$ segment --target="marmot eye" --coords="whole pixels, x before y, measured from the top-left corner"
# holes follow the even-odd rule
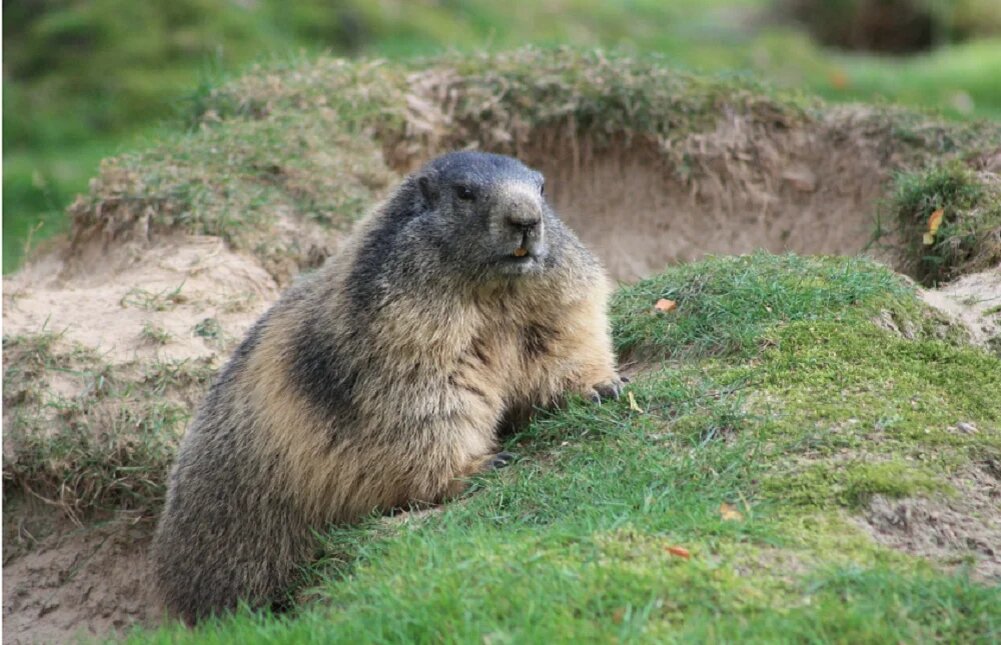
[[[472,201],[475,199],[475,195],[473,191],[469,188],[465,186],[456,186],[456,193],[459,199],[466,201]]]
[[[544,196],[545,194],[545,182],[542,182],[540,185],[540,196]]]

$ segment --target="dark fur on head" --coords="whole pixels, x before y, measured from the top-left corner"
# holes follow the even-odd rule
[[[462,274],[467,281],[476,278],[487,280],[498,277],[536,273],[555,263],[565,228],[544,200],[544,176],[513,158],[480,152],[454,152],[435,159],[406,181],[397,196],[398,203],[390,211],[404,213],[409,208],[408,221],[393,223],[403,228],[399,232],[408,237],[406,248],[437,251],[443,266]],[[525,255],[515,255],[520,248]]]

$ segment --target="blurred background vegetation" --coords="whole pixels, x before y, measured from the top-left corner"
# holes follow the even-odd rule
[[[1001,0],[507,0],[299,0],[3,0],[3,271],[17,267],[27,246],[62,229],[65,208],[96,173],[100,159],[182,126],[181,115],[216,83],[252,63],[327,50],[346,55],[415,56],[446,50],[494,50],[526,44],[616,48],[635,53],[656,53],[675,66],[710,73],[753,74],[775,85],[801,88],[835,101],[888,101],[942,112],[948,119],[1001,118]]]

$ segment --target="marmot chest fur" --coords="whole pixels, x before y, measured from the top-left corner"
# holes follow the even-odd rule
[[[542,176],[510,157],[472,152],[444,154],[404,180],[386,202],[358,224],[344,251],[319,271],[298,281],[253,327],[209,391],[181,444],[152,551],[158,582],[167,606],[190,622],[231,609],[242,600],[256,607],[278,602],[314,549],[312,531],[333,522],[350,522],[374,511],[422,503],[436,503],[462,492],[467,476],[506,463],[506,453],[497,454],[497,431],[506,415],[559,401],[569,393],[617,397],[620,387],[605,314],[609,283],[599,263],[546,205]]]

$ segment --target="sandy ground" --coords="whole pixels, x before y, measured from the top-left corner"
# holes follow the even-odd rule
[[[219,342],[196,334],[196,325],[207,318],[215,318],[225,334],[238,338],[279,292],[278,286],[255,258],[229,251],[222,240],[215,237],[176,236],[147,249],[119,248],[69,273],[57,256],[50,256],[3,281],[3,319],[5,335],[46,330],[64,334],[62,340],[92,348],[114,365],[137,360],[198,358],[216,353]],[[152,343],[142,332],[147,325],[166,331],[171,339],[163,344]]]
[[[3,643],[49,643],[102,638],[114,634],[123,635],[135,626],[153,626],[161,619],[162,610],[153,592],[147,565],[146,550],[149,540],[149,522],[139,526],[120,520],[101,525],[82,527],[67,526],[36,544],[21,555],[4,564],[3,577]]]
[[[974,343],[1001,351],[1001,290],[1001,266],[994,269],[964,276],[940,289],[924,289],[920,291],[921,298],[929,305],[943,312],[963,325],[969,332]]]
[[[1001,506],[1001,463],[987,462],[970,467],[950,478],[958,493],[954,496],[921,497],[898,499],[876,496],[857,523],[881,544],[958,568],[968,567],[974,576],[993,583],[1001,582]]]
[[[165,239],[151,248],[119,248],[110,253],[97,254],[82,268],[70,272],[57,255],[49,256],[4,281],[3,325],[5,336],[50,330],[61,333],[64,346],[78,344],[95,350],[112,365],[175,359],[220,358],[280,293],[276,283],[254,258],[231,252],[219,238],[179,236]],[[154,626],[163,616],[147,575],[146,549],[154,523],[148,517],[139,522],[124,516],[95,524],[75,525],[64,519],[56,528],[44,528],[51,510],[38,514],[36,505],[20,505],[29,510],[5,512],[3,584],[3,643],[61,642],[125,632],[133,626]],[[223,338],[206,338],[195,333],[196,326],[207,318],[217,319]],[[142,330],[149,325],[169,333],[166,343],[151,343]]]

